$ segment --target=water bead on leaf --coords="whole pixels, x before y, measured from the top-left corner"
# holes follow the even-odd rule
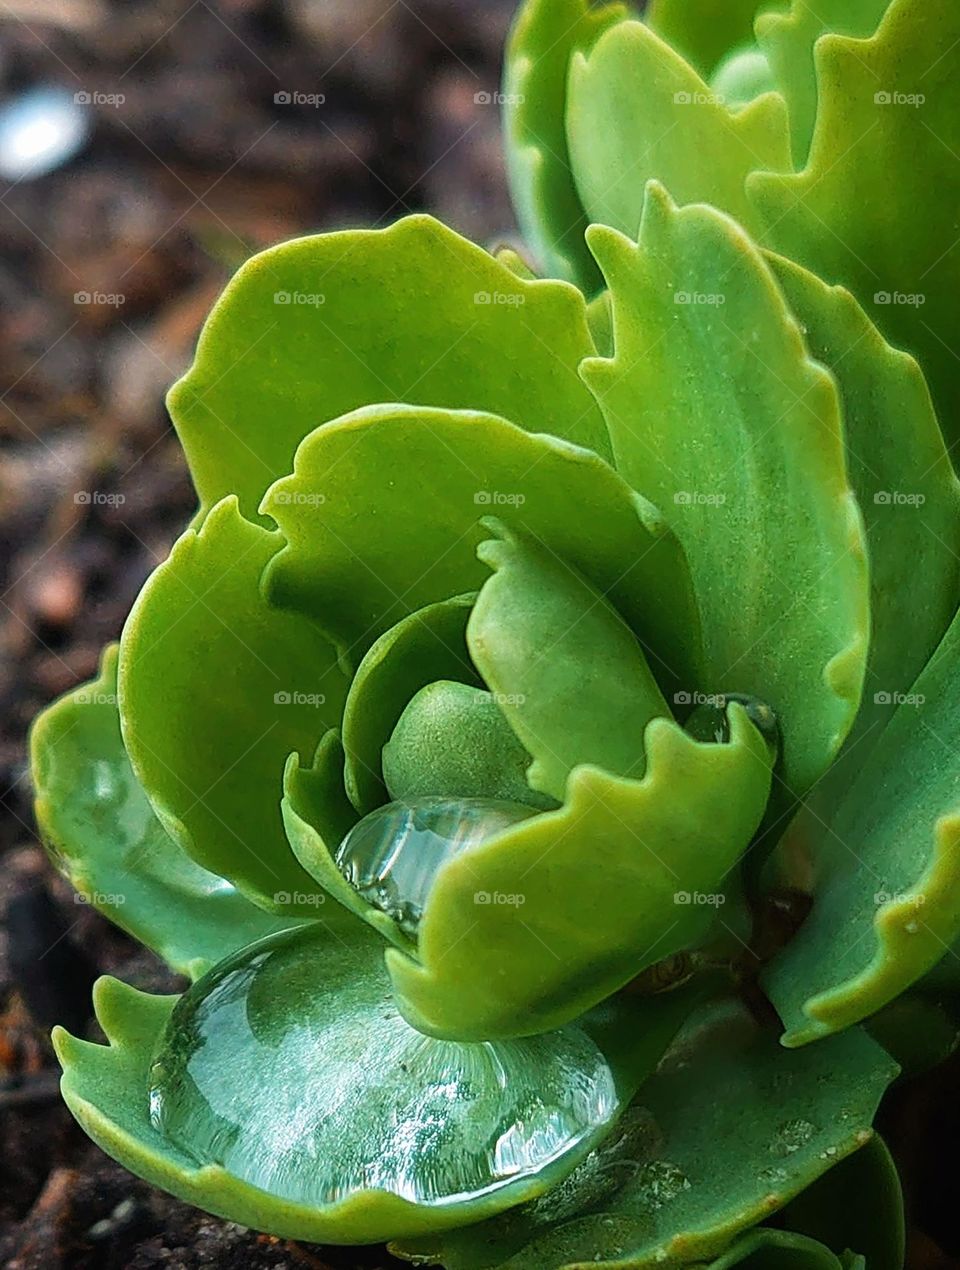
[[[382,1190],[421,1204],[438,1205],[460,1201],[530,1178],[568,1152],[587,1145],[618,1109],[613,1077],[601,1052],[585,1033],[574,1026],[522,1040],[460,1044],[427,1037],[406,1024],[395,1008],[380,956],[329,961],[309,933],[286,932],[251,945],[214,969],[180,998],[162,1038],[150,1075],[151,1120],[157,1129],[201,1164],[218,1163],[240,1178],[288,1201],[324,1206],[361,1191]]]
[[[536,812],[531,807],[511,802],[478,798],[454,800],[426,798],[405,803],[391,802],[368,815],[349,831],[335,854],[335,863],[352,886],[372,905],[389,914],[408,935],[415,937],[429,891],[441,866],[452,857],[478,845]]]
[[[768,704],[756,697],[737,693],[723,693],[701,699],[686,720],[685,729],[696,740],[717,744],[729,742],[730,734],[727,708],[732,702],[742,705],[749,718],[774,753],[779,749],[780,741],[778,721],[775,713]]]

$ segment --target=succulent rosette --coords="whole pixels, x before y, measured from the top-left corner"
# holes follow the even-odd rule
[[[214,1213],[288,1237],[347,1243],[393,1239],[402,1254],[461,1270],[569,1265],[899,1267],[904,1237],[896,1172],[869,1125],[898,1065],[930,1061],[948,1033],[941,1002],[960,928],[957,623],[960,499],[951,457],[959,377],[951,327],[960,134],[960,12],[945,0],[767,5],[660,0],[646,21],[580,0],[527,0],[508,47],[504,97],[510,171],[523,231],[545,279],[510,252],[487,253],[429,217],[287,242],[248,261],[221,296],[169,404],[199,496],[198,516],[145,586],[97,681],[54,703],[32,734],[39,822],[61,870],[113,919],[193,981],[180,997],[151,997],[107,978],[95,997],[106,1046],[57,1033],[65,1099],[90,1136],[135,1172]]]

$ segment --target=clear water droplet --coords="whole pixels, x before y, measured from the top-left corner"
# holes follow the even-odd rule
[[[657,1210],[676,1198],[691,1187],[689,1179],[679,1167],[667,1161],[656,1160],[645,1163],[639,1171],[636,1182],[640,1197],[650,1209]]]
[[[499,832],[537,813],[531,807],[499,800],[426,798],[406,803],[392,802],[369,814],[350,830],[333,856],[339,870],[367,902],[390,915],[408,935],[415,936],[430,889],[441,866],[450,858],[482,843]]]
[[[228,959],[187,991],[174,1009],[151,1070],[149,1096],[153,1126],[200,1164],[217,1163],[237,1177],[289,1201],[324,1206],[358,1192],[378,1188],[422,1204],[443,1205],[530,1178],[574,1148],[587,1145],[618,1109],[611,1069],[591,1039],[576,1026],[522,1040],[461,1044],[428,1038],[410,1027],[395,1010],[376,935],[365,959],[329,942],[329,937],[304,929],[264,939]]]
[[[784,1122],[777,1129],[769,1150],[775,1155],[786,1156],[793,1154],[810,1141],[817,1131],[816,1126],[806,1119],[796,1118]]]
[[[758,1180],[765,1185],[778,1186],[785,1182],[789,1176],[787,1171],[781,1167],[774,1167],[772,1166],[761,1169],[758,1174]]]
[[[684,726],[689,735],[699,741],[719,744],[728,743],[730,739],[730,730],[727,715],[727,706],[732,703],[737,703],[743,707],[748,717],[760,733],[773,753],[778,751],[780,743],[779,726],[776,714],[770,706],[759,698],[739,693],[724,693],[714,695],[697,705],[687,718]]]

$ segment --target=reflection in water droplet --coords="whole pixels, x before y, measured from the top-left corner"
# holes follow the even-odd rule
[[[375,936],[369,961],[332,947],[308,928],[264,939],[221,964],[186,992],[172,1014],[150,1074],[151,1122],[199,1163],[219,1163],[235,1176],[291,1201],[323,1206],[365,1189],[381,1189],[420,1203],[439,1205],[494,1190],[535,1173],[591,1137],[617,1110],[612,1072],[594,1043],[577,1027],[509,1042],[459,1044],[426,1037],[405,1024],[393,1004]]]
[[[776,1131],[774,1139],[770,1146],[771,1153],[782,1156],[787,1156],[794,1153],[811,1140],[817,1131],[816,1126],[809,1121],[801,1118],[796,1118],[784,1122]]]
[[[680,1168],[668,1161],[656,1160],[644,1164],[638,1174],[637,1181],[640,1196],[649,1208],[657,1210],[691,1187],[690,1181]]]
[[[426,798],[408,803],[390,803],[365,816],[346,836],[334,856],[338,869],[367,902],[390,915],[408,935],[415,936],[430,889],[441,866],[452,857],[475,846],[536,813],[530,806],[495,800]]]

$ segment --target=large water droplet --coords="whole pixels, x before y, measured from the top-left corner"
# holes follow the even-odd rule
[[[612,1074],[596,1044],[576,1026],[522,1040],[462,1044],[426,1037],[410,1027],[395,1010],[376,935],[360,946],[363,956],[324,933],[306,929],[273,936],[237,953],[190,988],[173,1011],[150,1074],[150,1106],[153,1125],[200,1164],[217,1163],[241,1179],[291,1201],[323,1206],[360,1191],[379,1188],[416,1202],[440,1205],[489,1192],[532,1176],[577,1147],[587,1148],[618,1108]]]
[[[406,933],[414,937],[437,872],[446,861],[536,813],[530,806],[497,800],[426,798],[408,803],[392,802],[369,814],[350,830],[333,857],[340,871],[367,902],[390,915]]]

